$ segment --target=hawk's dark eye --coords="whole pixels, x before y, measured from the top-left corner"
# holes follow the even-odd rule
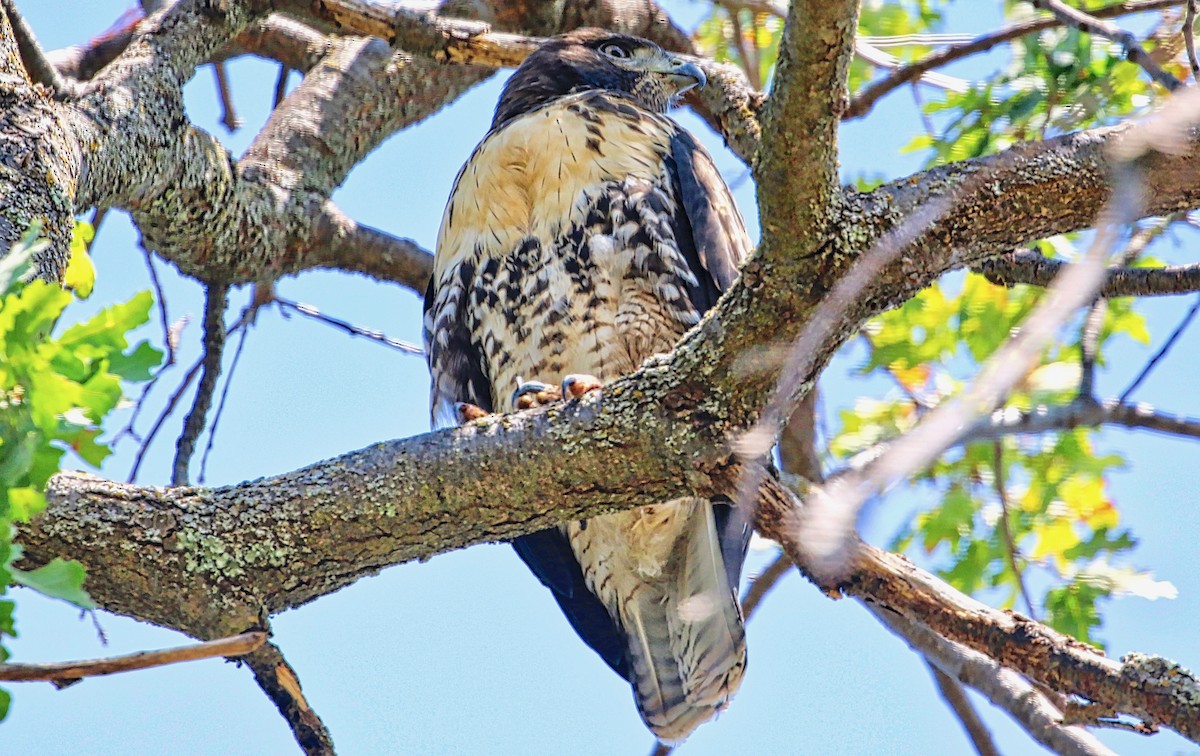
[[[607,56],[614,59],[627,59],[631,57],[630,52],[622,46],[615,43],[609,43],[600,47],[600,51]]]

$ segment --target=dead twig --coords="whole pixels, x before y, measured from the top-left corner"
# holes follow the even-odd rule
[[[237,657],[253,652],[266,642],[267,633],[263,631],[251,631],[227,638],[185,646],[155,651],[144,651],[126,655],[81,661],[45,664],[0,664],[0,680],[13,682],[18,681],[47,681],[63,687],[86,677],[101,676],[143,669],[181,662],[217,657]]]

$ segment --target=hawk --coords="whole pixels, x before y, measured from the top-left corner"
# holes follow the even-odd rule
[[[531,54],[506,83],[489,132],[457,176],[438,234],[435,269],[425,300],[425,339],[432,379],[432,414],[437,428],[457,424],[469,406],[504,413],[536,402],[569,373],[603,382],[633,371],[648,357],[668,351],[732,283],[751,244],[740,215],[710,156],[691,135],[662,113],[686,90],[706,83],[702,69],[642,38],[587,28],[548,40]],[[746,661],[743,623],[736,593],[750,533],[749,517],[727,501],[682,498],[544,530],[513,541],[519,556],[550,591],[581,638],[632,685],[639,713],[653,733],[663,741],[680,741],[723,708],[739,687]],[[592,382],[566,380],[573,393]]]

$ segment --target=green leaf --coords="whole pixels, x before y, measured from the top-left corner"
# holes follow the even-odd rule
[[[12,569],[13,582],[35,590],[49,597],[61,599],[84,609],[95,609],[97,606],[82,587],[86,569],[78,562],[56,558],[49,563],[32,571]]]
[[[73,231],[70,247],[70,255],[63,279],[63,285],[68,289],[74,291],[80,299],[87,299],[93,291],[95,280],[95,269],[88,251],[88,245],[94,237],[94,229],[90,224],[82,221],[76,221]]]
[[[148,341],[142,341],[132,350],[127,353],[117,353],[110,355],[108,370],[122,379],[131,382],[146,382],[153,376],[153,369],[162,363],[163,352],[155,348]]]

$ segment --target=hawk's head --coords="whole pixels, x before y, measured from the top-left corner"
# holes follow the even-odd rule
[[[699,67],[686,59],[667,53],[651,41],[633,36],[588,27],[549,39],[527,58],[508,81],[498,104],[493,123],[493,127],[558,97],[576,92],[597,89],[617,91],[630,95],[648,109],[658,112],[666,110],[673,100],[691,88],[705,85],[706,77]]]

